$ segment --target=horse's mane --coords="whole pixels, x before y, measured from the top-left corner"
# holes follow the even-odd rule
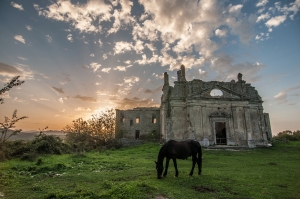
[[[166,149],[166,144],[164,144],[159,151],[157,161],[160,163],[162,163],[164,159],[165,156],[164,153]]]

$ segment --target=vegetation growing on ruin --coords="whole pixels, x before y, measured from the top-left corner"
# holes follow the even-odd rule
[[[43,155],[33,161],[23,161],[19,159],[15,159],[0,163],[0,194],[6,198],[125,198],[170,198],[174,199],[191,198],[271,198],[298,198],[300,194],[299,188],[300,178],[299,164],[300,142],[283,142],[269,148],[260,148],[236,151],[228,150],[203,150],[203,172],[201,176],[188,176],[191,166],[191,159],[177,161],[179,170],[179,177],[174,179],[174,169],[171,163],[167,178],[161,180],[157,179],[154,161],[156,160],[160,145],[154,143],[114,150],[107,150],[99,152],[80,153],[59,155]]]

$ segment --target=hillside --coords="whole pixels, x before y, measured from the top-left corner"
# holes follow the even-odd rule
[[[13,136],[8,139],[9,141],[22,140],[30,140],[35,139],[33,138],[39,134],[39,132],[37,131],[25,131]],[[53,135],[59,137],[63,139],[65,135],[64,135],[62,131],[55,131],[49,130],[51,131],[45,131],[44,133],[47,135]],[[9,131],[9,134],[13,133],[11,132],[13,131]]]

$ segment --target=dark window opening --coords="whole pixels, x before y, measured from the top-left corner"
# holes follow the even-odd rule
[[[140,130],[136,130],[135,133],[135,139],[139,139],[140,134]]]
[[[134,125],[133,124],[133,120],[131,118],[130,122],[130,126]]]
[[[269,134],[270,133],[266,132],[267,140],[270,141],[271,139],[269,136]]]
[[[125,117],[123,116],[121,116],[120,121],[122,123],[126,122],[125,121]]]
[[[215,126],[216,140],[216,144],[219,145],[227,145],[226,129],[226,123],[224,122],[215,122]]]

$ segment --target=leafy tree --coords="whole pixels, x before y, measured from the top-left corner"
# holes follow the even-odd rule
[[[101,139],[106,140],[113,138],[114,138],[115,126],[115,114],[113,109],[109,109],[111,110],[107,110],[101,114],[97,115],[92,115],[92,117],[89,121],[88,119],[88,123],[93,133],[93,134],[97,135],[101,137]]]
[[[1,95],[8,91],[12,88],[16,86],[18,86],[24,83],[24,81],[20,81],[19,78],[21,76],[17,76],[13,78],[12,78],[9,83],[8,83],[3,86],[5,87],[0,90],[0,95]],[[3,104],[4,103],[4,99],[2,98],[0,98],[0,104]]]
[[[289,130],[287,130],[279,133],[275,136],[273,136],[273,141],[300,141],[300,130],[295,131],[293,132]]]
[[[114,138],[115,122],[115,117],[114,110],[110,109],[97,115],[92,115],[92,118],[86,121],[81,118],[72,121],[72,124],[66,126],[63,130],[64,133],[66,133],[66,139],[65,137],[66,142],[70,144],[76,151],[80,153],[86,151],[92,150],[112,142],[110,140]]]

